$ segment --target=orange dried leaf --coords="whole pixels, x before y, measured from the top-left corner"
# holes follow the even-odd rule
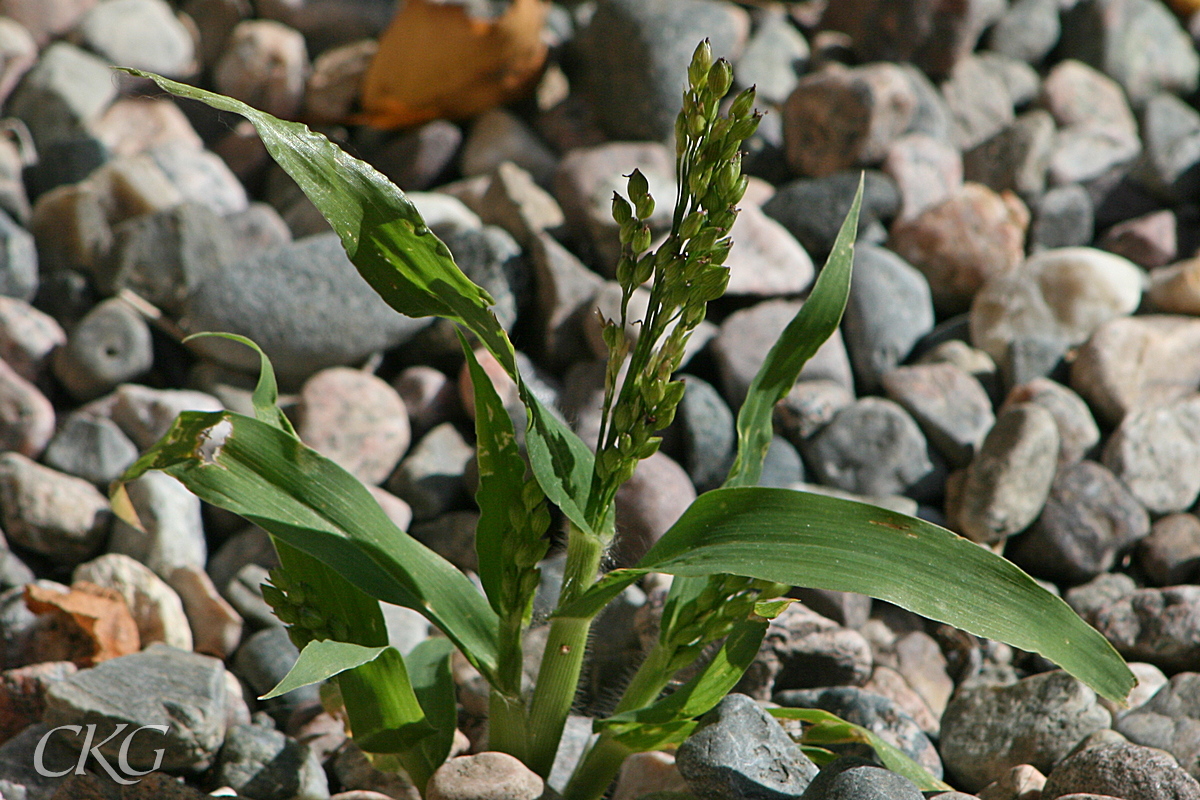
[[[517,98],[530,89],[544,62],[547,48],[540,36],[547,6],[543,0],[515,0],[503,15],[491,21],[471,17],[461,5],[425,0],[408,0],[381,38],[378,51],[364,78],[362,97],[363,113],[358,121],[382,128],[407,126],[439,118],[463,119]]]
[[[78,642],[78,646],[71,645],[70,660],[81,666],[89,666],[113,658],[138,652],[140,648],[140,640],[136,624],[124,599],[117,591],[79,581],[66,593],[32,583],[25,585],[25,603],[34,614],[53,614],[67,642]]]

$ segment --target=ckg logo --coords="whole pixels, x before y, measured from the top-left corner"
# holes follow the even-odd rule
[[[165,750],[161,748],[153,750],[156,756],[153,766],[149,770],[140,771],[133,768],[129,761],[129,750],[135,736],[143,731],[152,731],[164,736],[171,730],[167,724],[144,725],[129,732],[121,742],[117,756],[117,764],[120,774],[114,769],[100,749],[121,734],[129,725],[121,722],[108,737],[94,744],[97,725],[89,722],[86,726],[74,725],[62,725],[52,729],[42,736],[34,750],[34,768],[40,776],[52,778],[64,777],[69,774],[84,775],[88,759],[92,758],[116,783],[123,785],[131,785],[140,782],[141,777],[160,769]],[[44,763],[45,749],[50,738],[56,731],[69,731],[77,737],[86,730],[86,734],[77,763],[72,767],[59,771],[50,770]]]

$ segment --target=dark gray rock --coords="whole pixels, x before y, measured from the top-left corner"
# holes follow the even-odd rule
[[[733,413],[714,387],[701,379],[690,376],[682,376],[686,384],[685,394],[676,411],[676,427],[680,442],[680,464],[689,475],[697,491],[701,493],[720,486],[733,463],[736,445]]]
[[[475,546],[475,530],[479,521],[479,512],[472,510],[446,511],[431,519],[414,522],[410,527],[409,533],[419,541],[461,569],[478,572],[478,561]]]
[[[804,455],[820,482],[846,491],[869,495],[904,494],[930,478],[936,468],[929,457],[926,439],[910,415],[891,400],[867,397],[838,412],[830,423],[815,434],[804,445]]]
[[[346,256],[336,235],[326,233],[254,255],[227,265],[194,289],[185,303],[183,320],[188,331],[218,330],[242,333],[257,342],[272,360],[282,380],[297,383],[323,367],[354,363],[374,351],[395,346],[429,324],[427,319],[416,320],[397,314],[364,282]],[[252,372],[258,369],[258,357],[242,345],[222,339],[204,338],[192,344],[202,354],[234,368]]]
[[[792,604],[771,622],[756,657],[736,690],[759,699],[770,699],[773,693],[829,685],[861,685],[870,678],[872,667],[871,646],[859,632],[842,626],[801,604]]]
[[[51,732],[53,726],[40,722],[29,726],[12,738],[0,745],[0,792],[6,798],[11,797],[17,800],[51,800],[58,788],[67,778],[62,776],[50,777],[39,773],[35,764],[35,755],[44,738]],[[49,738],[42,752],[42,763],[48,771],[57,773],[72,769],[78,762],[78,752],[69,746],[68,741],[72,735],[69,731],[59,731]]]
[[[799,749],[784,730],[762,707],[745,695],[730,694],[701,720],[700,727],[678,748],[676,764],[692,791],[700,796],[726,800],[784,800],[801,795],[819,770]]]
[[[1155,521],[1148,536],[1138,542],[1135,554],[1136,562],[1152,585],[1165,586],[1194,583],[1200,572],[1200,518],[1188,513],[1178,513],[1165,516]]]
[[[1114,603],[1129,597],[1137,590],[1137,585],[1131,577],[1123,573],[1104,573],[1085,584],[1067,590],[1064,599],[1074,611],[1091,624],[1098,613]]]
[[[1196,90],[1200,63],[1191,39],[1165,5],[1151,0],[1095,0],[1077,4],[1064,18],[1060,51],[1063,57],[1078,59],[1111,76],[1122,85],[1134,105],[1141,106],[1156,92],[1165,91],[1187,94]]]
[[[1149,515],[1124,486],[1103,466],[1093,461],[1083,461],[1058,471],[1042,513],[1026,533],[1012,542],[1006,549],[1006,556],[1035,576],[1068,584],[1083,583],[1112,568],[1120,556],[1150,532]]]
[[[1159,589],[1140,589],[1103,607],[1092,615],[1092,623],[1127,659],[1149,662],[1169,672],[1192,668],[1200,657],[1200,586],[1184,585]]]
[[[411,505],[415,520],[431,519],[448,510],[466,499],[468,490],[464,482],[464,475],[468,461],[474,456],[474,450],[451,423],[443,423],[432,429],[415,444],[388,481],[387,489]]]
[[[777,435],[772,438],[762,466],[762,471],[758,485],[768,487],[789,488],[805,480],[803,463],[797,449],[784,437]]]
[[[1082,793],[1119,797],[1125,800],[1194,800],[1200,797],[1200,783],[1180,767],[1170,755],[1156,749],[1125,743],[1111,743],[1085,749],[1066,758],[1049,774],[1041,794],[1045,800],[1056,800],[1067,795]]]
[[[44,454],[44,461],[46,465],[67,474],[82,478],[104,488],[123,473],[125,469],[137,459],[139,453],[135,444],[111,420],[72,413],[65,421],[48,445]]]
[[[491,308],[505,330],[511,330],[522,307],[526,307],[531,287],[531,277],[520,246],[505,229],[490,225],[478,231],[466,231],[447,237],[445,241],[459,267],[469,278],[489,292],[496,302]]]
[[[1054,120],[1047,111],[1036,109],[1021,115],[997,134],[963,154],[964,179],[985,184],[996,191],[1012,190],[1028,202],[1038,199],[1046,190],[1046,176],[1056,133]]]
[[[828,424],[840,410],[852,404],[855,398],[851,390],[837,382],[826,380],[799,380],[775,408],[775,422],[777,429],[794,444],[801,447],[804,440]]]
[[[78,401],[90,400],[110,391],[119,384],[135,379],[150,369],[153,364],[153,355],[150,329],[143,317],[121,298],[110,298],[95,306],[70,333],[66,346],[56,351],[53,360],[54,375]]]
[[[1200,113],[1172,93],[1159,93],[1149,98],[1140,115],[1143,152],[1131,174],[1132,179],[1167,202],[1174,203],[1193,196],[1200,187]]]
[[[686,84],[686,70],[696,43],[706,37],[711,40],[714,58],[724,56],[736,60],[748,35],[748,17],[723,4],[704,0],[605,0],[598,5],[589,25],[578,37],[588,86],[593,94],[597,122],[611,138],[664,140],[672,134],[675,118],[681,106],[681,93]]]
[[[1031,403],[1045,408],[1053,417],[1058,430],[1060,443],[1058,461],[1059,468],[1078,462],[1090,453],[1100,441],[1100,431],[1090,410],[1082,398],[1072,390],[1061,384],[1045,378],[1037,378],[1014,387],[1005,399],[1002,411],[1019,403]]]
[[[1090,194],[1080,184],[1069,184],[1052,188],[1046,192],[1033,207],[1033,216],[1029,236],[1029,247],[1034,252],[1045,249],[1081,246],[1091,242],[1094,235],[1094,209]]]
[[[1194,779],[1200,771],[1200,673],[1184,672],[1175,675],[1145,703],[1120,716],[1114,726],[1115,730],[1135,744],[1167,751]]]
[[[145,725],[167,725],[166,734],[144,733],[133,738],[127,753],[128,763],[141,771],[157,766],[155,749],[164,749],[161,766],[165,770],[201,770],[209,766],[221,745],[225,731],[226,697],[225,668],[220,660],[155,643],[139,653],[105,661],[51,686],[47,692],[44,721],[51,726],[97,723],[97,740],[102,740],[121,722],[133,729]],[[116,736],[100,749],[110,759],[115,759],[126,739]]]
[[[114,242],[108,258],[94,276],[104,294],[114,294],[123,289],[129,289],[164,310],[174,313],[180,309],[192,289],[212,276],[231,261],[246,254],[238,246],[227,223],[207,206],[191,202],[186,202],[167,210],[133,217],[113,227]]]
[[[1042,407],[1027,404],[1013,407],[1001,413],[983,442],[978,454],[967,468],[956,513],[951,514],[956,527],[964,536],[980,543],[996,543],[1020,532],[1036,519],[1046,501],[1056,471],[1059,448],[1059,438],[1053,416]]]
[[[6,105],[6,112],[23,120],[28,127],[38,150],[45,152],[56,142],[76,140],[85,136],[85,126],[99,116],[116,96],[116,87],[109,66],[102,60],[67,42],[59,41],[46,48],[35,65],[26,75]]]
[[[881,377],[905,360],[915,344],[934,327],[934,312],[929,284],[921,272],[890,251],[880,247],[865,245],[854,249],[854,276],[843,322],[843,337],[855,372],[856,386],[861,393],[874,393],[879,390]]]
[[[462,130],[449,120],[435,120],[401,132],[395,136],[384,141],[364,148],[363,157],[404,191],[423,191],[431,188],[453,163],[463,139]],[[367,129],[361,129],[360,134],[364,133]]]
[[[1037,65],[1043,60],[1057,42],[1061,31],[1058,0],[1015,0],[987,34],[987,45],[990,50]]]
[[[870,730],[903,752],[939,779],[943,776],[943,765],[936,748],[917,722],[893,701],[881,695],[851,686],[831,687],[833,688],[795,690],[776,693],[773,700],[786,707],[819,708]]]
[[[968,466],[995,421],[990,399],[978,380],[955,365],[948,363],[934,363],[895,368],[883,375],[883,388],[889,397],[912,415],[930,441],[954,468]]]
[[[241,795],[254,800],[323,800],[330,796],[327,779],[320,764],[309,747],[273,729],[257,725],[242,724],[231,727],[227,732],[214,769],[213,779],[214,785],[231,787]]]
[[[881,768],[862,758],[851,756],[837,759],[821,768],[820,772],[801,796],[801,800],[917,800],[924,797],[918,787],[906,778],[894,772]]]
[[[763,206],[764,212],[787,228],[813,258],[820,259],[828,254],[853,200],[859,182],[860,170],[850,170],[819,178],[798,180],[781,186]],[[876,170],[867,170],[865,174],[864,195],[859,221],[859,242],[880,242],[887,237],[881,225],[899,213],[900,193],[891,178]]]
[[[19,225],[6,213],[0,211],[0,295],[27,301],[31,301],[37,292],[39,284],[38,256],[33,235]]]
[[[1063,671],[1052,671],[1027,678],[1009,686],[975,688],[958,692],[950,702],[942,718],[941,737],[941,754],[948,772],[966,790],[975,792],[1019,764],[1030,764],[1045,773],[1087,735],[1108,727],[1111,719],[1108,711],[1098,704],[1095,692]]]

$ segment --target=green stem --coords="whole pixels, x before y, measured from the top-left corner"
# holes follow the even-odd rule
[[[528,758],[529,740],[525,705],[519,696],[511,696],[493,687],[490,693],[489,704],[489,738],[488,749],[509,754],[522,761]]]
[[[544,778],[548,776],[554,760],[565,723],[576,695],[591,619],[557,617],[552,622],[530,708],[529,722],[530,750],[527,765]],[[567,557],[560,601],[560,606],[579,596],[594,582],[604,547],[598,538],[586,533],[572,525],[569,532]]]

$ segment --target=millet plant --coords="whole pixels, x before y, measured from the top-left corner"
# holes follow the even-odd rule
[[[601,574],[602,557],[613,542],[615,492],[660,444],[658,433],[671,424],[686,386],[675,378],[689,337],[728,282],[729,233],[748,179],[741,174],[740,146],[757,127],[753,88],[736,95],[725,116],[718,109],[733,83],[732,68],[704,43],[696,49],[675,130],[678,187],[670,233],[654,251],[649,220],[656,206],[641,172],[628,175],[627,197],[614,195],[612,210],[623,246],[615,275],[623,291],[620,319],[602,321],[608,352],[601,431],[594,451],[536,398],[518,370],[513,344],[490,310],[490,296],[465,276],[401,191],[374,170],[300,124],[276,119],[237,101],[144,73],[166,91],[248,117],[272,155],[327,218],[362,276],[398,313],[441,317],[457,324],[474,390],[479,519],[475,538],[482,595],[463,573],[390,522],[366,488],[341,468],[304,445],[276,404],[276,382],[265,354],[251,418],[231,412],[189,412],[122,477],[127,482],[154,468],[171,474],[204,500],[237,513],[271,533],[281,564],[262,593],[301,650],[299,661],[271,695],[327,679],[336,687],[353,740],[382,768],[403,768],[421,790],[449,752],[458,716],[449,657],[456,648],[489,683],[489,749],[508,752],[547,777],[577,690],[592,621],[609,601],[648,572],[672,574],[658,636],[609,716],[594,722],[598,735],[562,792],[567,800],[590,800],[603,794],[627,754],[678,744],[736,683],[757,653],[770,619],[791,601],[780,599],[793,585],[869,594],[974,633],[1043,654],[1112,700],[1123,701],[1135,679],[1107,641],[1014,565],[943,528],[877,507],[798,491],[756,487],[772,433],[772,409],[794,384],[802,366],[838,325],[847,299],[861,191],[805,304],[771,349],[737,416],[737,457],[722,488],[701,495],[634,567]],[[522,642],[530,626],[540,562],[550,547],[551,504],[567,519],[565,571],[536,682],[522,685]],[[778,713],[810,722],[801,743],[818,762],[832,756],[822,745],[867,740],[886,764],[931,790],[943,785],[868,732],[823,712],[786,709]],[[404,657],[388,644],[380,602],[416,609],[442,633]],[[509,414],[471,349],[481,343],[517,384],[529,419],[522,453]],[[649,308],[639,320],[630,320],[629,301],[635,289],[650,284]],[[128,518],[134,513],[118,485],[113,505]]]

